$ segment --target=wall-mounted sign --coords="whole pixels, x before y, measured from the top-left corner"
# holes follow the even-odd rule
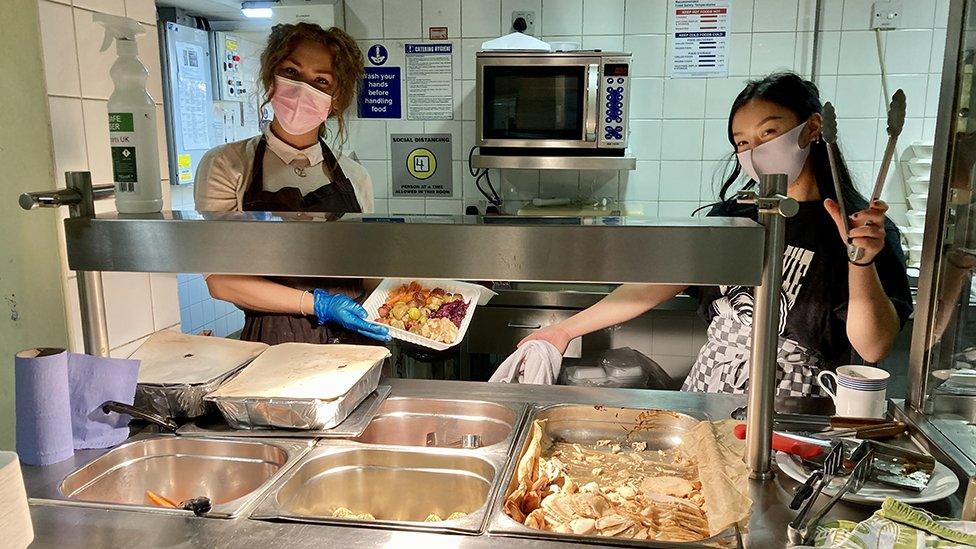
[[[363,84],[360,90],[358,101],[358,117],[363,118],[401,118],[401,88],[400,67],[366,67],[364,71]]]
[[[389,59],[388,50],[381,44],[374,44],[367,50],[367,58],[371,64],[376,66],[383,65]]]
[[[429,40],[448,40],[448,27],[429,27]]]
[[[728,58],[730,22],[730,0],[674,0],[674,19],[675,23],[671,60],[671,77],[701,77],[724,76],[728,75]]]
[[[454,118],[453,65],[452,44],[405,44],[406,67],[407,118],[411,120],[449,120]]]
[[[449,134],[391,134],[391,145],[393,196],[404,197],[444,197],[453,195],[452,162],[452,138]]]

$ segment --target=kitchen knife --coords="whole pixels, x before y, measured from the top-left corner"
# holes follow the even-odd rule
[[[804,460],[808,460],[824,454],[827,449],[823,446],[812,442],[808,442],[778,433],[773,432],[771,442],[772,449],[778,451],[799,456]],[[741,440],[746,439],[746,428],[745,424],[739,424],[734,427],[734,435]]]
[[[904,125],[906,113],[906,97],[902,89],[898,89],[893,95],[887,111],[887,128],[888,140],[881,164],[878,176],[871,197],[872,202],[880,198],[887,175],[889,167],[893,158],[897,141],[902,131]]]
[[[906,423],[894,421],[873,425],[863,425],[849,428],[837,429],[816,433],[810,436],[815,438],[830,439],[835,439],[841,437],[854,437],[863,440],[873,440],[896,437],[906,432],[907,428]]]
[[[851,428],[889,423],[889,420],[881,418],[865,418],[788,413],[774,413],[773,419],[775,429],[782,431],[797,431],[814,432],[834,429]],[[730,418],[742,421],[746,419],[746,406],[737,408],[730,414]]]
[[[822,117],[823,121],[821,134],[826,144],[830,169],[840,214],[844,222],[845,232],[849,234],[850,228],[850,222],[843,197],[838,164],[837,136],[836,110],[830,101],[823,105]],[[847,247],[849,261],[858,261],[863,257],[864,251],[848,242]]]

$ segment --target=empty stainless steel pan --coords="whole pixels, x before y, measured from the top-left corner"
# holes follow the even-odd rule
[[[499,468],[492,459],[481,453],[463,450],[321,445],[312,450],[290,473],[283,477],[251,514],[251,518],[347,524],[475,533],[480,532],[487,514],[489,500]],[[370,513],[376,520],[334,517],[336,509],[347,509],[357,514]],[[445,519],[455,512],[466,513],[462,519],[424,522],[428,515],[435,514]]]
[[[147,498],[147,489],[177,503],[202,496],[209,498],[214,506],[207,516],[228,517],[237,515],[245,506],[254,501],[291,465],[312,446],[310,441],[286,440],[248,441],[161,436],[128,442],[110,451],[66,476],[59,486],[57,499],[100,506],[137,508],[161,512],[181,512],[153,505]]]
[[[513,406],[482,401],[412,398],[390,398],[382,404],[371,422],[362,435],[354,439],[361,443],[406,446],[461,447],[465,435],[477,435],[480,439],[480,447],[487,447],[506,442],[510,448],[516,423],[524,409],[523,405]]]

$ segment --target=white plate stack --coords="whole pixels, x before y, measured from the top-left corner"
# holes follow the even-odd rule
[[[34,533],[24,484],[19,461],[17,455],[13,452],[5,451],[0,453],[0,530],[3,534],[3,541],[0,545],[14,549],[27,548],[34,539]]]

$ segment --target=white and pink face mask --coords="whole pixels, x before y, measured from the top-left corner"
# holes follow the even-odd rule
[[[286,133],[294,135],[302,135],[314,130],[328,118],[332,104],[332,96],[306,83],[288,79],[280,76],[275,76],[275,83],[272,97],[270,102],[274,110],[274,116]]]
[[[799,176],[809,155],[810,146],[800,147],[800,139],[806,125],[805,121],[783,135],[748,150],[736,154],[744,171],[755,181],[759,181],[759,176],[765,174],[783,173],[787,175],[789,184],[792,184]]]

